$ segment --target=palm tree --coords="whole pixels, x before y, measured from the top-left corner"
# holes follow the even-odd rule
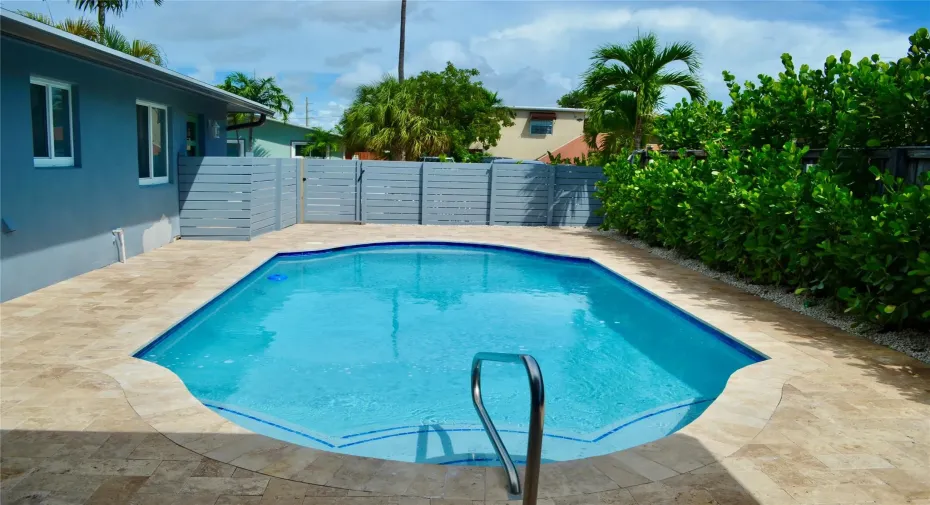
[[[150,42],[137,39],[129,40],[115,28],[111,26],[104,29],[103,37],[100,36],[99,27],[91,21],[84,18],[73,19],[69,18],[61,22],[55,23],[46,15],[25,11],[17,11],[20,15],[69,33],[101,44],[109,48],[117,50],[132,56],[157,65],[164,66],[165,60],[163,53],[158,46]]]
[[[645,127],[663,101],[663,90],[667,87],[678,87],[684,89],[693,100],[702,101],[706,98],[704,88],[696,76],[701,64],[699,54],[691,43],[677,42],[660,49],[655,34],[649,33],[638,37],[628,45],[606,45],[597,49],[592,57],[593,63],[584,76],[584,94],[589,97],[592,123],[600,132],[621,136],[632,126],[631,136],[634,149],[641,148]],[[676,62],[684,63],[688,71],[669,70],[665,67]]]
[[[406,9],[407,0],[401,0],[400,36],[398,67],[398,82],[404,82],[404,64],[405,42]]]
[[[331,150],[338,149],[340,143],[342,139],[340,135],[334,130],[328,130],[318,127],[312,127],[306,136],[308,143],[305,155],[310,156],[314,151],[317,152],[323,151],[325,158],[329,158]]]
[[[102,42],[105,36],[106,12],[111,12],[120,17],[126,9],[132,4],[142,4],[143,0],[75,0],[75,7],[83,11],[96,11],[98,24],[98,40]],[[152,0],[158,6],[162,5],[163,0]]]
[[[111,26],[105,28],[104,32],[103,45],[110,48],[123,52],[132,56],[157,65],[164,66],[164,61],[163,54],[158,46],[149,42],[137,39],[129,40],[121,33]]]
[[[381,153],[387,152],[390,158],[405,160],[408,156],[415,160],[425,153],[438,153],[446,151],[450,145],[450,138],[443,130],[436,128],[429,119],[416,113],[417,108],[416,97],[413,87],[415,81],[402,82],[388,75],[380,82],[359,87],[352,105],[345,111],[340,126],[344,133],[345,144],[348,149]]]
[[[281,114],[283,120],[287,121],[289,114],[293,111],[294,105],[292,101],[277,84],[274,77],[257,79],[241,72],[234,72],[226,77],[223,83],[218,86],[219,88],[243,97],[266,106]],[[250,121],[253,114],[235,114],[234,123],[246,122],[243,118],[248,115]],[[252,151],[253,137],[253,129],[249,127],[249,135],[248,150]]]

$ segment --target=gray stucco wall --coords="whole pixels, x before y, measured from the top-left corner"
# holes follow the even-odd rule
[[[202,154],[209,156],[224,156],[226,105],[222,102],[180,91],[21,42],[3,36],[0,75],[0,216],[13,224],[15,232],[0,232],[0,300],[4,301],[63,280],[119,261],[112,229],[123,228],[127,253],[130,257],[169,243],[179,235],[177,169],[177,156],[185,152],[186,114],[200,114]],[[29,85],[30,76],[39,76],[71,83],[73,92],[76,167],[62,168],[36,168],[33,162]],[[170,183],[153,186],[139,186],[136,140],[136,99],[168,105]],[[209,119],[220,123],[220,138],[213,139],[207,127]]]

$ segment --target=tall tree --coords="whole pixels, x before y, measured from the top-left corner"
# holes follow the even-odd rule
[[[403,83],[404,79],[405,34],[406,16],[406,10],[407,0],[401,0],[400,34],[398,66],[398,81]]]
[[[101,44],[112,49],[120,51],[129,55],[160,66],[164,65],[164,55],[157,45],[147,41],[137,39],[129,40],[120,32],[112,26],[105,27],[103,37],[100,37],[99,27],[89,20],[82,18],[75,19],[69,18],[57,23],[52,22],[51,18],[41,14],[25,11],[17,11],[23,16],[48,25],[69,33]]]
[[[691,43],[677,42],[660,48],[656,34],[649,33],[638,37],[627,45],[606,45],[597,49],[592,57],[592,65],[584,76],[584,92],[590,99],[591,118],[594,126],[599,132],[621,135],[621,130],[611,131],[611,125],[616,127],[632,125],[632,143],[635,150],[641,147],[645,127],[663,102],[663,90],[668,87],[678,87],[684,89],[690,96],[692,100],[703,101],[706,95],[697,75],[700,65],[700,55]],[[686,71],[671,70],[666,67],[679,62],[687,67]],[[599,118],[604,120],[598,124]]]
[[[96,11],[98,24],[98,40],[102,43],[105,37],[106,13],[110,12],[120,17],[130,5],[137,4],[142,4],[144,0],[75,0],[75,7],[83,11]],[[164,0],[153,0],[156,5],[161,6]]]
[[[473,79],[480,74],[474,69],[459,69],[448,63],[442,72],[424,72],[403,82],[388,76],[378,83],[358,88],[355,100],[345,112],[340,124],[345,134],[347,149],[380,153],[389,150],[389,157],[396,159],[416,159],[424,155],[452,154],[457,159],[463,159],[475,142],[485,149],[498,143],[502,126],[513,125],[514,111],[503,105],[497,94],[486,89],[481,82]]]
[[[274,76],[258,79],[241,72],[235,72],[228,75],[222,83],[218,85],[219,88],[264,105],[281,114],[283,120],[287,120],[294,107],[293,102],[276,83]],[[255,116],[251,114],[236,114],[234,118],[235,123],[242,123],[250,120]],[[252,152],[253,142],[253,128],[249,128],[248,151]],[[244,119],[247,115],[248,119]]]
[[[388,75],[381,82],[361,86],[357,89],[355,100],[344,112],[340,125],[345,134],[345,142],[348,149],[386,154],[388,158],[401,160],[418,158],[424,154],[442,152],[449,148],[449,140],[444,131],[431,122],[429,118],[416,113],[417,98],[415,92],[415,82],[409,81],[402,82]]]
[[[305,156],[321,155],[328,159],[332,150],[338,149],[343,137],[336,131],[332,130],[328,130],[318,127],[310,127],[310,133],[306,134],[307,142]]]
[[[501,127],[513,126],[515,114],[511,108],[504,106],[497,94],[485,88],[481,81],[473,80],[480,75],[477,69],[457,69],[450,61],[441,72],[425,71],[409,80],[414,83],[413,88],[417,98],[416,112],[430,119],[437,129],[444,131],[449,140],[448,152],[443,154],[451,154],[461,160],[473,144],[477,143],[484,149],[496,144],[500,137]]]
[[[558,107],[569,108],[585,108],[585,100],[586,98],[582,89],[575,89],[565,94],[557,100]]]

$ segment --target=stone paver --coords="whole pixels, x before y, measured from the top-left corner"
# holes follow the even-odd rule
[[[322,452],[258,436],[221,418],[195,400],[173,373],[130,355],[277,252],[392,240],[440,240],[491,243],[591,258],[772,357],[735,373],[719,398],[693,423],[663,440],[605,456],[543,466],[539,504],[849,504],[930,505],[930,367],[642,252],[585,230],[503,227],[299,225],[246,242],[182,241],[0,304],[0,503],[147,504],[437,505],[520,502],[507,495],[500,469],[414,465]]]

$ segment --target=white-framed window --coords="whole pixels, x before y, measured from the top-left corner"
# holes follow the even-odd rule
[[[140,185],[147,185],[167,183],[169,179],[168,115],[166,106],[144,101],[136,100],[137,129],[138,171]]]
[[[244,145],[245,139],[227,139],[226,157],[243,157],[245,152]]]
[[[545,120],[535,119],[530,121],[530,133],[534,135],[547,135],[553,133],[553,120]]]
[[[303,149],[307,146],[307,142],[303,141],[290,141],[291,149],[291,158],[310,157],[310,153],[303,152]]]
[[[30,77],[31,116],[34,159],[34,166],[65,167],[74,165],[73,127],[72,93],[70,84],[38,77]]]

